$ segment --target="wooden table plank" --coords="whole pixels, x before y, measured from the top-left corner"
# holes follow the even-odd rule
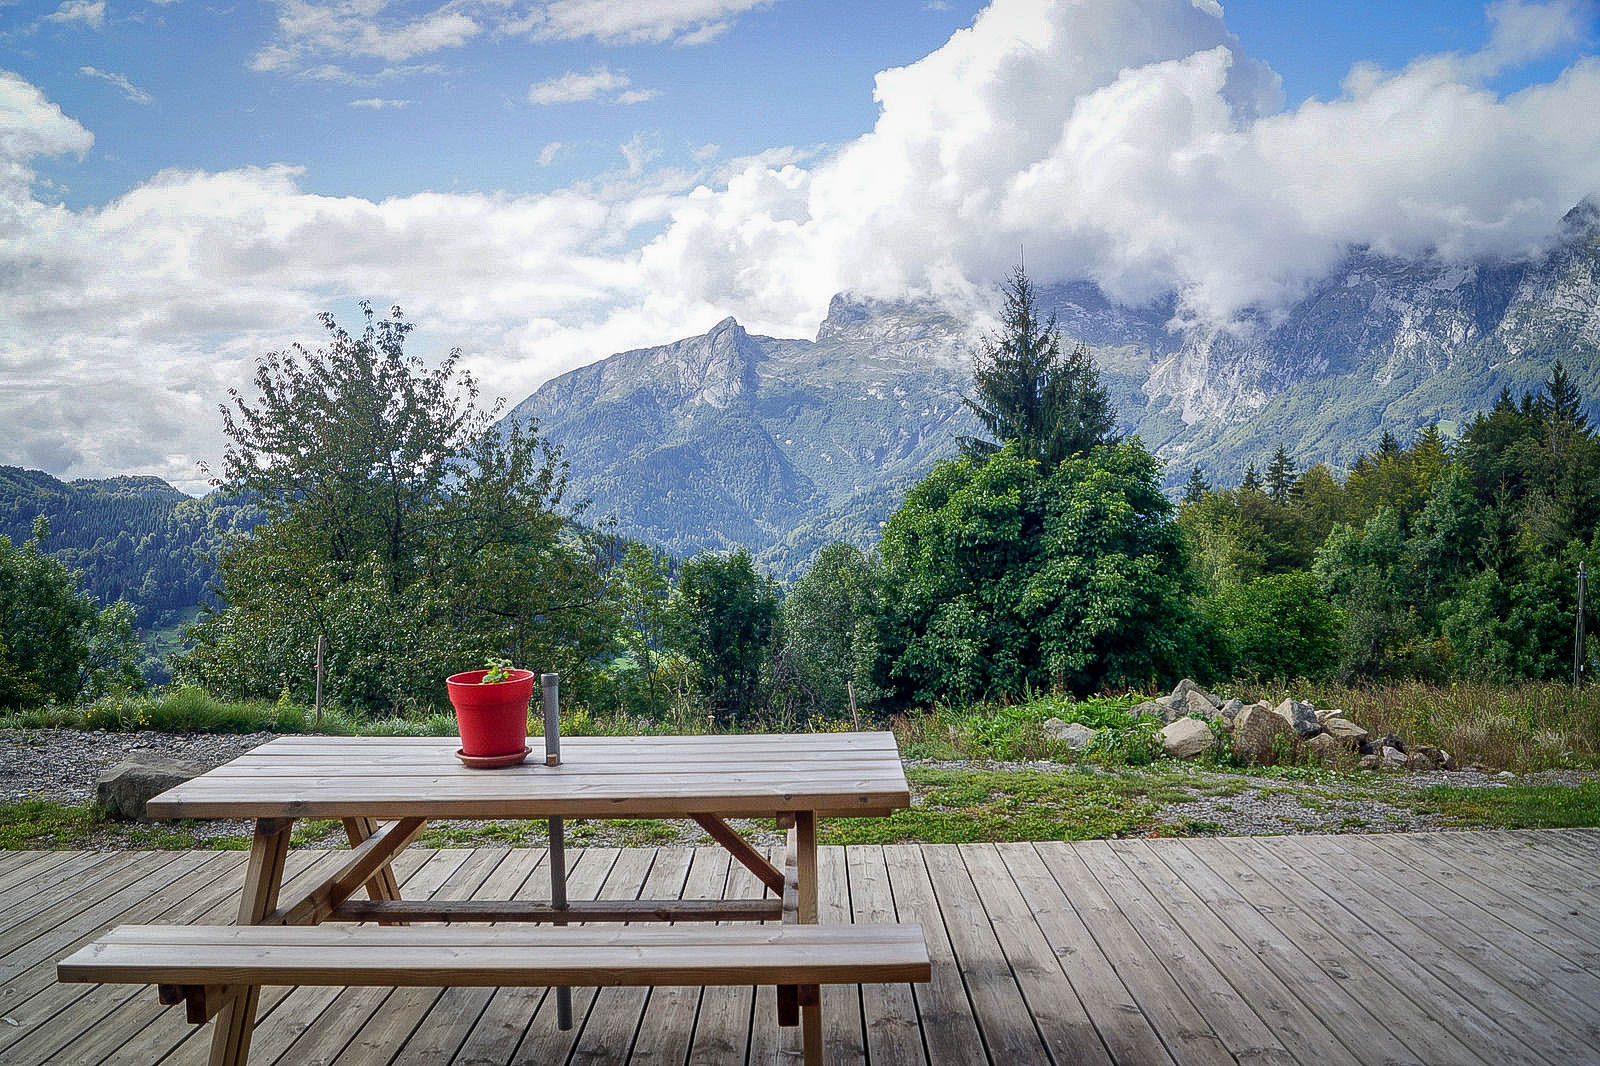
[[[159,817],[509,817],[658,816],[706,813],[729,817],[771,816],[782,811],[813,810],[833,816],[884,813],[909,805],[909,792],[892,733],[812,734],[787,737],[571,738],[563,744],[563,764],[553,768],[532,762],[491,772],[462,768],[451,755],[453,738],[318,738],[314,741],[281,739],[156,797],[146,808]]]

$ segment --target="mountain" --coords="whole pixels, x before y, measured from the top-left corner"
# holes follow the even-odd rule
[[[63,482],[43,472],[0,466],[0,534],[19,544],[29,539],[38,516],[47,518],[50,532],[42,548],[80,575],[80,585],[105,604],[124,598],[134,605],[140,627],[166,626],[202,602],[217,575],[211,557],[228,533],[250,528],[255,511],[216,497],[195,500],[157,477],[129,477]]]
[[[744,545],[781,573],[795,573],[820,547],[835,538],[867,543],[909,486],[952,449],[954,438],[974,427],[959,398],[970,372],[965,323],[928,303],[877,303],[836,296],[814,342],[752,335],[730,317],[702,336],[616,355],[553,380],[509,412],[510,420],[538,419],[541,431],[563,446],[576,496],[590,500],[586,521],[615,517],[619,531],[681,554]]]
[[[744,545],[777,574],[793,575],[830,539],[869,544],[906,489],[977,426],[961,404],[977,339],[971,323],[933,302],[872,300],[836,295],[814,341],[756,336],[727,318],[705,335],[615,355],[546,383],[507,416],[534,419],[570,460],[574,494],[591,500],[587,520],[614,518],[619,531],[682,554]],[[1600,399],[1600,206],[1587,200],[1568,214],[1543,254],[1520,260],[1401,259],[1358,249],[1289,309],[1248,312],[1228,325],[1180,323],[1175,296],[1133,309],[1116,304],[1088,282],[1038,287],[1042,305],[1055,313],[1064,337],[1088,344],[1127,430],[1168,461],[1168,482],[1176,487],[1197,463],[1214,483],[1235,484],[1247,462],[1262,464],[1281,442],[1303,467],[1319,461],[1345,468],[1389,431],[1403,440],[1431,422],[1452,436],[1503,388],[1536,390],[1560,357],[1585,396]]]

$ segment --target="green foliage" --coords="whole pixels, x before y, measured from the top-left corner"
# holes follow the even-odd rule
[[[679,647],[698,668],[709,709],[719,721],[734,722],[764,705],[762,673],[780,614],[776,583],[757,574],[749,551],[741,549],[726,556],[703,552],[683,565],[671,607],[672,630]]]
[[[876,625],[883,612],[881,563],[855,546],[835,541],[822,550],[810,569],[792,586],[782,606],[785,653],[792,663],[795,680],[810,712],[843,717],[849,710],[848,686],[853,684],[859,705],[872,706],[880,697],[872,675],[878,649]]]
[[[1232,675],[1262,678],[1297,677],[1320,677],[1332,671],[1344,625],[1343,611],[1330,600],[1314,575],[1301,571],[1262,575],[1245,583],[1227,585],[1206,599],[1205,612],[1227,645]]]
[[[487,672],[480,680],[480,684],[494,684],[504,682],[510,679],[513,668],[508,660],[491,658],[486,661]]]
[[[963,399],[993,439],[962,438],[962,454],[981,460],[1014,440],[1020,455],[1050,467],[1112,439],[1117,414],[1094,369],[1087,346],[1079,344],[1063,355],[1054,312],[1043,319],[1034,287],[1021,268],[1015,269],[1004,288],[1001,332],[986,339],[974,370],[974,396]]]
[[[1187,563],[1170,504],[1160,491],[1155,460],[1136,441],[1095,448],[1046,472],[1011,445],[979,464],[963,458],[941,464],[913,490],[888,523],[882,544],[886,589],[879,676],[897,705],[1021,696],[1024,692],[1058,689],[1079,694],[1173,677],[1190,663],[1198,623],[1188,601]]]
[[[317,636],[327,637],[327,696],[332,702],[361,713],[394,713],[444,705],[443,677],[492,655],[558,672],[581,689],[590,661],[610,646],[613,624],[603,600],[603,559],[597,542],[558,513],[566,486],[560,457],[525,423],[503,431],[476,402],[476,382],[457,370],[458,351],[432,370],[402,350],[411,327],[396,310],[384,321],[365,306],[366,328],[358,338],[323,315],[331,340],[325,349],[268,353],[258,364],[253,402],[234,392],[223,417],[228,444],[222,488],[257,501],[267,519],[248,536],[234,539],[221,555],[222,603],[190,631],[195,649],[181,661],[179,674],[229,698],[269,697],[286,687],[303,703],[311,697]]]
[[[111,691],[143,687],[137,667],[141,654],[133,628],[133,607],[122,601],[100,610],[91,596],[79,590],[75,574],[40,548],[50,531],[47,518],[36,518],[31,539],[16,548],[9,537],[0,535],[0,710],[21,708],[51,701],[69,702]]]
[[[47,517],[51,531],[47,553],[79,574],[79,585],[103,605],[125,600],[134,606],[136,625],[143,628],[169,625],[207,598],[207,588],[216,582],[215,554],[229,534],[248,529],[258,515],[254,509],[218,492],[195,500],[155,477],[130,477],[64,482],[40,472],[0,466],[0,533],[19,543],[28,537],[36,517]]]

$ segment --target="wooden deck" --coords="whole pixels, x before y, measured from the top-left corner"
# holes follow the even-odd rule
[[[920,920],[936,964],[930,985],[834,987],[825,991],[830,1062],[1022,1065],[1035,1063],[1208,1064],[1594,1064],[1600,1055],[1600,829],[1530,832],[826,848],[821,868],[824,922]],[[773,990],[680,988],[575,990],[575,1030],[556,1030],[553,997],[539,989],[270,989],[265,990],[252,1064],[765,1063],[776,1061]],[[207,1041],[146,988],[55,984],[54,961],[100,929],[123,922],[227,922],[235,909],[244,855],[194,852],[0,852],[0,1063],[203,1064]],[[719,849],[589,849],[569,854],[573,898],[757,895],[756,881]],[[398,870],[409,898],[540,897],[546,885],[542,850],[477,849],[406,852]],[[315,876],[328,852],[293,852],[290,876]]]

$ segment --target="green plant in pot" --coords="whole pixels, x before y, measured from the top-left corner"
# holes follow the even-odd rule
[[[520,756],[527,750],[527,722],[535,675],[529,670],[514,668],[504,661],[489,660],[487,668],[454,674],[447,678],[447,690],[457,718],[462,744],[461,755],[470,758],[490,758]]]

